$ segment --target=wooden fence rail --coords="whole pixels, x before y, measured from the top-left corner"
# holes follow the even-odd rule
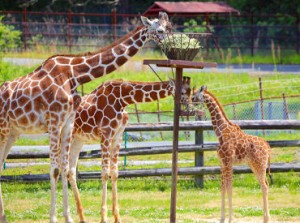
[[[203,143],[203,131],[212,130],[212,124],[208,121],[192,121],[190,122],[184,122],[180,123],[179,130],[194,130],[196,134],[195,144],[183,145],[179,145],[179,152],[195,152],[195,167],[189,167],[179,168],[179,175],[195,175],[199,186],[203,186],[203,175],[210,174],[220,174],[220,167],[212,167],[204,166],[204,160],[203,153],[206,151],[213,151],[217,149],[217,143]],[[236,121],[235,123],[241,126],[242,129],[255,130],[300,130],[300,121],[292,120],[269,120],[267,121]],[[172,152],[172,146],[147,146],[149,147],[127,148],[122,148],[120,152],[120,156],[146,155],[155,154],[163,154]],[[170,168],[162,168],[160,169],[124,170],[119,170],[119,175],[121,178],[126,177],[137,177],[160,176],[169,176],[172,174]],[[173,127],[172,123],[159,123],[155,124],[131,124],[124,130],[128,132],[143,131],[172,131]],[[0,181],[38,181],[49,180],[49,174],[28,174],[30,175],[10,176],[2,176]],[[49,152],[14,152],[9,154],[8,159],[42,158],[49,158]],[[291,171],[300,172],[300,163],[279,164],[274,162],[271,166],[271,172],[287,172]],[[292,147],[300,145],[300,140],[273,140],[268,143],[273,147]],[[80,159],[101,158],[101,151],[97,150],[89,150],[80,152]],[[100,171],[95,172],[82,172],[78,173],[78,179],[99,179],[101,175]],[[251,172],[250,168],[243,166],[234,166],[234,173],[249,173]]]
[[[149,155],[165,154],[172,153],[172,146],[144,146],[146,147],[126,148],[121,148],[119,156],[122,156]],[[201,145],[192,144],[180,145],[178,148],[180,152],[192,152],[203,151],[201,152],[210,151],[216,151],[218,143],[214,142],[215,143],[205,143]],[[27,152],[20,151],[16,151],[9,154],[7,159],[30,159],[45,158],[49,158],[49,151]],[[300,140],[273,140],[268,142],[271,147],[291,147],[300,146]],[[101,158],[101,150],[87,150],[80,152],[80,159],[84,159]]]

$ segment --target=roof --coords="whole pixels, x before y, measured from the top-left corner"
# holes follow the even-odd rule
[[[167,13],[169,14],[167,15],[182,14],[206,14],[217,13],[215,14],[224,13],[239,13],[239,11],[233,8],[227,4],[223,2],[159,2],[157,1],[145,11],[143,15],[147,16],[152,15],[157,15],[159,11],[163,11]]]

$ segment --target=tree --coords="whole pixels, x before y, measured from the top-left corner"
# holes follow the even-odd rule
[[[0,52],[1,54],[8,51],[8,50],[17,48],[20,45],[21,41],[21,32],[17,30],[14,30],[14,27],[9,25],[5,25],[2,23],[3,17],[2,15],[0,18]]]

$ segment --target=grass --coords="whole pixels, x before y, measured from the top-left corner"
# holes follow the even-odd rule
[[[165,177],[166,178],[125,179],[120,179],[118,183],[120,212],[123,222],[167,222],[169,217],[170,192],[171,178]],[[48,216],[50,200],[50,189],[48,183],[31,184],[15,183],[2,183],[7,216],[10,222],[44,222],[48,221]],[[178,185],[178,190],[177,213],[178,222],[202,222],[215,220],[219,218],[220,210],[220,204],[219,179],[211,177],[206,179],[205,188],[200,191],[195,185],[193,179],[184,179],[180,178]],[[275,184],[271,186],[269,196],[271,217],[273,221],[297,222],[300,218],[300,202],[299,179],[298,174],[291,173],[289,174],[275,174]],[[262,221],[262,209],[261,192],[256,182],[251,174],[234,176],[233,203],[235,217],[239,220],[248,220],[254,222]],[[100,181],[81,181],[79,184],[80,191],[87,218],[89,222],[99,222],[100,218],[101,196],[101,185]],[[58,215],[62,222],[62,208],[61,185],[59,185],[58,202]],[[73,199],[71,191],[69,191],[72,216],[78,221],[76,214],[75,202]],[[109,184],[108,198],[109,220],[112,221],[111,204],[111,185]],[[285,184],[281,185],[282,177]],[[297,188],[293,185],[298,182]],[[296,179],[293,183],[290,179]]]
[[[121,216],[124,222],[167,222],[169,217],[171,178],[167,177],[151,178],[120,179],[118,184]],[[178,190],[178,203],[177,210],[178,222],[208,222],[217,221],[220,213],[220,175],[215,175],[205,176],[205,187],[201,190],[196,187],[194,179],[189,177],[179,177]],[[35,183],[28,183],[2,183],[3,198],[9,222],[49,222],[50,190],[49,182]],[[254,99],[259,97],[257,77],[250,76],[245,73],[237,74],[232,72],[226,73],[210,73],[203,71],[188,74],[192,77],[192,85],[199,87],[204,84],[217,96],[222,104],[230,103],[236,101]],[[300,182],[299,173],[290,173],[273,173],[275,184],[271,186],[269,198],[272,220],[283,222],[300,222]],[[234,190],[233,201],[235,217],[240,221],[258,222],[262,220],[261,193],[258,185],[252,173],[251,174],[234,175]],[[89,222],[100,222],[101,186],[101,181],[80,181],[78,185]],[[282,75],[274,73],[274,75],[263,77],[264,97],[277,96],[284,92],[288,94],[299,94],[299,78],[291,74]],[[122,68],[108,76],[94,81],[84,86],[86,92],[90,92],[105,80],[124,78],[128,80],[157,81],[157,77],[148,69],[144,68],[139,73],[131,71],[133,65],[129,63],[127,69]],[[294,148],[279,148],[273,149],[272,162],[299,162],[299,147]],[[38,164],[40,165],[6,169],[3,174],[10,175],[45,173],[49,172],[49,165]],[[9,79],[24,75],[35,68],[27,68],[1,63],[1,78]],[[267,139],[299,139],[299,133],[295,131],[291,134],[285,132],[262,136]],[[17,141],[17,145],[45,145],[49,143],[47,138],[30,139],[22,138]],[[171,160],[171,154],[152,156],[135,156],[126,158],[130,160]],[[220,165],[215,152],[205,152],[205,165]],[[120,166],[120,169],[159,168],[170,167],[170,163],[160,163],[155,165],[143,166]],[[191,161],[188,163],[180,164],[180,166],[193,166],[194,153],[180,153],[179,160]],[[173,98],[169,97],[161,102],[161,110],[172,110]],[[62,221],[62,204],[61,185],[59,185],[58,202],[57,207],[60,221]],[[145,103],[138,108],[142,110],[152,111],[156,110],[156,103]],[[101,170],[98,165],[88,167],[80,166],[80,171],[88,171]],[[72,197],[70,201],[72,215],[77,221],[75,203]],[[48,158],[38,160],[19,160],[23,162],[49,162]],[[214,134],[205,135],[205,141],[216,141]],[[163,73],[159,74],[165,81],[172,73]],[[111,206],[111,196],[109,195],[108,205]],[[109,220],[112,221],[112,214],[109,210]],[[109,193],[112,188],[109,183]],[[133,106],[127,110],[133,110]],[[181,134],[181,140],[185,136]]]

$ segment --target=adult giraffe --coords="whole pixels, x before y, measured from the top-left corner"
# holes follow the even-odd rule
[[[219,158],[221,162],[221,174],[222,178],[221,185],[222,202],[221,209],[221,222],[225,222],[225,195],[228,194],[229,214],[229,222],[232,222],[233,218],[232,203],[232,169],[233,163],[247,162],[253,172],[259,183],[262,191],[263,197],[264,223],[269,222],[270,218],[268,203],[268,192],[269,186],[266,177],[266,166],[269,165],[268,172],[272,182],[272,179],[270,173],[270,160],[271,150],[269,144],[262,138],[255,136],[249,135],[242,131],[238,125],[232,123],[227,117],[221,105],[213,94],[206,90],[206,86],[202,86],[193,96],[193,102],[201,102],[205,103],[210,113],[214,131],[219,141],[219,145],[217,150]]]
[[[115,80],[106,82],[101,85],[90,94],[83,97],[76,115],[73,133],[74,138],[72,142],[70,154],[70,175],[69,179],[75,198],[77,206],[77,210],[80,218],[80,222],[85,222],[85,219],[76,182],[76,168],[79,154],[84,142],[92,140],[100,140],[102,161],[102,169],[101,173],[102,181],[102,196],[101,223],[107,223],[107,182],[110,175],[112,182],[113,204],[112,212],[116,223],[121,223],[117,199],[118,160],[119,152],[123,133],[128,121],[128,115],[125,109],[129,104],[155,101],[166,97],[174,93],[175,89],[175,84],[173,80],[160,82],[139,82]]]
[[[26,76],[7,82],[0,86],[0,172],[7,156],[13,144],[21,133],[39,133],[48,131],[50,142],[50,168],[51,198],[50,223],[57,223],[56,212],[56,187],[60,172],[62,176],[63,194],[63,213],[66,222],[71,223],[73,222],[69,212],[67,178],[69,170],[69,154],[72,128],[73,128],[76,111],[80,103],[80,97],[76,91],[77,87],[94,79],[110,73],[126,62],[131,57],[135,55],[138,51],[148,40],[152,39],[158,41],[163,37],[164,33],[169,32],[171,27],[167,14],[161,12],[158,19],[150,20],[145,17],[141,17],[143,25],[125,36],[116,42],[94,53],[88,53],[81,55],[59,55],[53,56],[44,61],[42,65]],[[4,211],[1,187],[0,190],[0,223],[7,223]]]

